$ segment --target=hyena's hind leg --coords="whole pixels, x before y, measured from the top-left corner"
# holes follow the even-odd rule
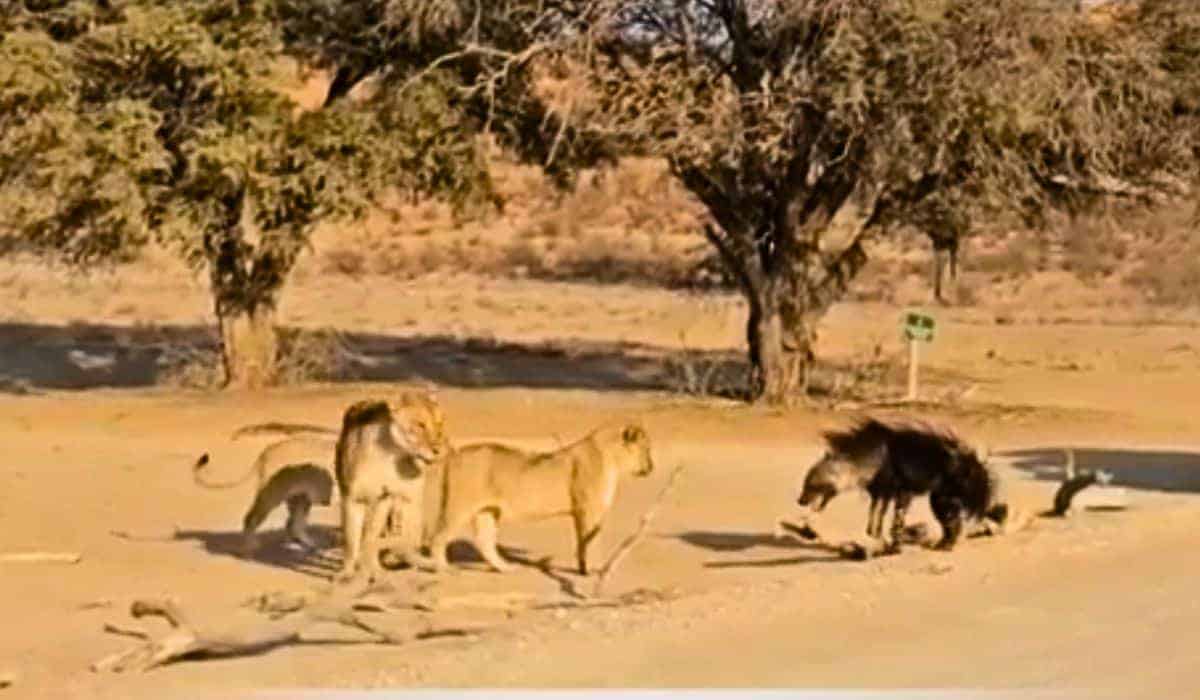
[[[870,503],[868,515],[867,532],[868,536],[878,538],[882,536],[883,521],[896,493],[895,483],[886,473],[881,471],[867,484],[866,490],[870,498]]]
[[[871,495],[871,502],[868,517],[867,532],[868,536],[876,538],[882,537],[883,522],[890,507],[893,499],[891,494],[884,494]]]
[[[894,508],[890,539],[885,551],[889,553],[899,553],[902,548],[902,543],[906,526],[905,521],[908,509],[913,499],[913,495],[909,492],[901,490],[894,495]]]
[[[936,490],[930,496],[930,506],[943,531],[942,539],[933,547],[939,550],[948,551],[952,550],[960,537],[963,527],[963,510],[961,502],[953,496]]]

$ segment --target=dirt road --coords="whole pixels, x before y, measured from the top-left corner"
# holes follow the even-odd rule
[[[130,642],[101,632],[104,622],[130,622],[124,613],[131,598],[172,592],[205,620],[231,615],[248,596],[267,591],[318,587],[336,564],[336,548],[324,562],[274,548],[252,562],[236,557],[240,517],[251,496],[246,490],[203,491],[191,484],[189,465],[201,451],[209,450],[223,476],[242,470],[265,442],[226,440],[231,429],[265,417],[335,424],[342,406],[357,397],[395,390],[374,385],[271,393],[255,398],[201,394],[98,392],[15,399],[0,405],[8,468],[0,474],[0,550],[76,549],[85,556],[78,565],[7,565],[0,573],[0,611],[9,631],[0,636],[0,666],[20,673],[15,698],[229,697],[231,692],[301,687],[634,686],[934,687],[1037,688],[1112,691],[1115,697],[1192,697],[1199,611],[1194,593],[1200,447],[1161,447],[1167,437],[1138,415],[1042,410],[1001,419],[967,412],[953,419],[970,438],[991,443],[1014,479],[1017,504],[1028,511],[1047,507],[1062,445],[1092,446],[1079,454],[1082,467],[1105,466],[1137,489],[1130,511],[1038,520],[1027,530],[1007,537],[970,539],[951,555],[912,548],[901,555],[858,564],[770,536],[774,517],[789,510],[795,482],[817,453],[816,431],[846,417],[683,403],[656,395],[514,390],[447,390],[442,395],[456,435],[463,441],[487,437],[548,449],[602,421],[630,414],[642,415],[655,439],[656,474],[626,483],[596,550],[606,553],[633,527],[675,464],[686,464],[686,474],[652,530],[610,583],[613,593],[648,587],[667,599],[615,609],[522,612],[458,611],[438,624],[486,626],[479,637],[433,639],[405,647],[305,645],[254,658],[179,664],[136,677],[100,676],[87,671],[88,663]],[[550,599],[560,595],[561,580],[574,580],[568,522],[550,521],[502,529],[501,542],[516,562],[554,556],[554,578],[526,565],[507,577],[483,571],[467,546],[456,553],[463,570],[435,584],[437,595],[514,594]],[[860,495],[835,500],[821,525],[832,538],[860,533],[866,504]],[[335,508],[317,514],[327,538],[336,522]],[[930,522],[924,505],[913,516]]]

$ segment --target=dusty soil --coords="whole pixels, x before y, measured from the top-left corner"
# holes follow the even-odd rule
[[[1092,309],[1058,324],[1011,323],[979,310],[942,312],[938,338],[925,355],[935,388],[976,387],[961,403],[915,409],[989,445],[1014,480],[1017,503],[1031,513],[1048,508],[1064,446],[1078,448],[1080,466],[1109,468],[1132,493],[1130,510],[1036,519],[1029,529],[1003,538],[971,538],[950,554],[911,547],[899,556],[857,563],[771,536],[774,517],[790,511],[796,481],[818,453],[818,430],[845,421],[853,411],[810,407],[773,411],[680,393],[671,382],[679,363],[737,356],[742,309],[731,297],[698,298],[634,288],[463,279],[414,281],[381,289],[304,279],[285,299],[284,323],[350,330],[363,382],[314,385],[251,396],[151,388],[161,346],[204,334],[204,295],[176,283],[76,281],[71,294],[48,294],[50,283],[26,277],[2,288],[10,315],[0,342],[0,367],[16,393],[0,401],[0,430],[7,455],[0,476],[0,551],[75,550],[84,554],[79,564],[0,564],[0,671],[16,671],[15,698],[225,697],[264,688],[455,686],[789,686],[1079,689],[1114,697],[1194,697],[1200,606],[1193,590],[1200,519],[1200,422],[1194,399],[1200,389],[1200,331],[1193,327],[1085,322]],[[200,615],[232,615],[242,601],[258,592],[318,588],[338,562],[336,547],[314,559],[271,545],[254,561],[235,555],[248,490],[204,491],[193,486],[188,468],[201,451],[212,451],[216,471],[231,475],[246,467],[265,439],[228,440],[234,427],[273,418],[335,425],[345,404],[418,379],[437,382],[458,442],[487,438],[548,449],[620,415],[642,416],[655,442],[656,473],[625,484],[595,550],[601,559],[632,529],[676,463],[687,471],[648,535],[609,584],[612,594],[652,588],[666,600],[582,611],[451,611],[435,621],[446,626],[485,625],[479,636],[434,638],[402,647],[309,644],[254,658],[181,663],[138,676],[93,675],[87,664],[131,642],[102,632],[105,621],[132,624],[125,612],[131,598],[171,592]],[[396,586],[431,581],[438,596],[515,593],[554,598],[575,575],[567,520],[503,527],[500,540],[517,562],[553,555],[553,577],[527,565],[506,576],[485,572],[467,546],[456,551],[462,570],[444,578],[395,571]],[[899,354],[896,307],[838,306],[821,332],[823,355],[848,362],[880,345],[886,358]],[[858,537],[865,519],[866,499],[850,494],[835,501],[821,526],[832,537]],[[327,539],[338,519],[330,508],[316,513]],[[923,505],[913,517],[936,527]],[[415,617],[396,616],[395,625],[417,625]],[[158,325],[130,325],[129,313]]]

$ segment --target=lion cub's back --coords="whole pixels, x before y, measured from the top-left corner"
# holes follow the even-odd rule
[[[539,517],[569,512],[571,464],[552,455],[544,455],[494,443],[478,443],[460,448],[448,475],[451,490],[480,502],[483,507],[494,505],[500,507],[504,518]]]
[[[298,464],[307,464],[325,468],[332,473],[335,456],[336,439],[317,437],[291,437],[271,444],[261,452],[258,461],[262,470],[261,477],[265,481],[285,466]]]

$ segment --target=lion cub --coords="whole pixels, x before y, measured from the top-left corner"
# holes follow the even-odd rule
[[[240,485],[253,476],[256,483],[253,500],[243,519],[243,534],[242,555],[249,556],[259,548],[257,530],[271,512],[282,504],[286,504],[288,513],[286,532],[289,540],[310,551],[318,548],[309,531],[308,515],[314,505],[328,506],[332,503],[333,477],[332,462],[336,443],[334,438],[291,437],[265,447],[248,470],[236,479],[224,482],[213,481],[205,474],[211,460],[206,452],[193,465],[193,479],[196,484],[207,489],[226,489]]]
[[[587,548],[597,535],[614,498],[622,475],[646,476],[653,472],[650,439],[640,424],[629,424],[600,428],[575,443],[553,452],[535,453],[491,443],[468,445],[458,450],[446,461],[442,487],[442,505],[437,527],[432,534],[430,546],[435,571],[447,567],[447,545],[470,521],[474,524],[476,546],[489,566],[500,573],[512,567],[500,557],[496,547],[498,521],[522,521],[570,514],[574,521],[578,570],[587,575]]]
[[[409,391],[393,403],[377,400],[360,401],[346,409],[335,451],[335,472],[341,503],[344,540],[344,564],[337,580],[348,580],[356,574],[366,556],[366,567],[373,576],[380,572],[379,554],[381,533],[386,529],[389,513],[400,516],[401,554],[412,563],[420,562],[419,546],[421,541],[423,496],[427,469],[450,452],[450,447],[444,432],[444,416],[436,399],[428,394]]]

